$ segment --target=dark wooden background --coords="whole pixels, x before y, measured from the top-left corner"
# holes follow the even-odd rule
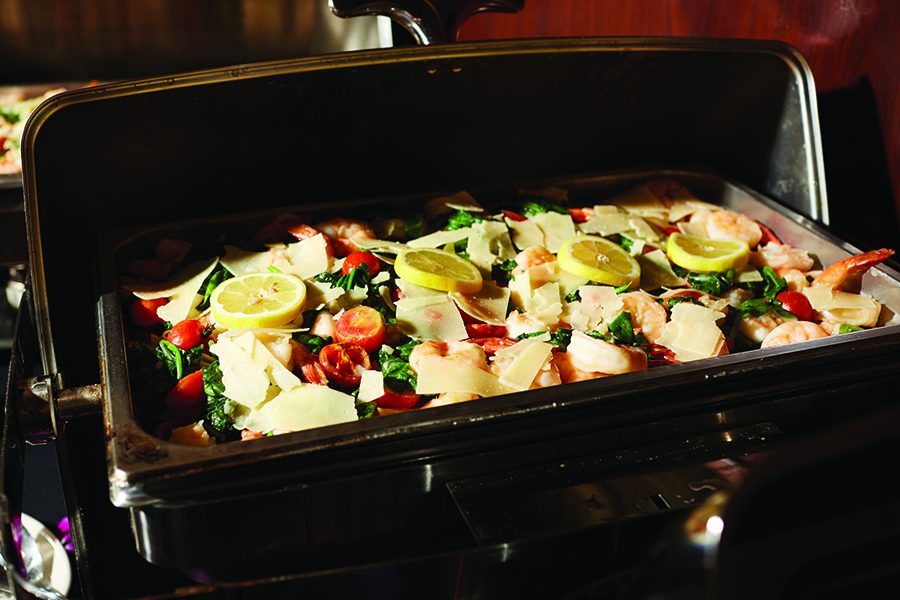
[[[526,0],[524,10],[513,15],[484,13],[474,16],[462,27],[461,40],[544,37],[593,36],[683,36],[772,39],[784,41],[799,49],[811,66],[817,86],[832,228],[849,240],[868,246],[891,245],[900,250],[900,43],[900,0]]]

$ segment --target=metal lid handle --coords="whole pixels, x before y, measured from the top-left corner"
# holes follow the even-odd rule
[[[524,6],[525,0],[329,0],[329,7],[336,16],[343,18],[374,15],[387,16],[411,33],[419,45],[429,45],[435,43],[456,41],[462,24],[472,16],[480,12],[499,12],[512,13],[520,11]]]

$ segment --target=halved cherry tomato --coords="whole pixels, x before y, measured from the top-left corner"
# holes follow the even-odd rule
[[[370,369],[371,364],[367,351],[359,345],[336,343],[324,347],[319,354],[319,362],[328,378],[345,387],[354,387],[360,384],[362,371]]]
[[[680,230],[677,226],[671,225],[664,228],[663,232],[667,238],[669,236],[674,233],[678,233],[681,231]]]
[[[492,355],[498,350],[509,347],[515,344],[517,342],[511,338],[499,337],[484,337],[480,338],[469,338],[465,341],[479,345],[487,355]]]
[[[507,328],[504,326],[498,326],[482,323],[474,323],[466,325],[466,330],[469,336],[473,338],[491,338],[489,337],[504,338],[507,336]]]
[[[380,313],[371,307],[365,306],[358,306],[343,313],[334,324],[334,339],[340,343],[360,345],[366,352],[372,352],[380,348],[384,340],[385,334],[384,322]]]
[[[194,406],[200,403],[205,397],[203,388],[202,371],[198,370],[181,378],[169,393],[165,399],[166,407],[174,408]]]
[[[575,223],[583,223],[585,222],[594,216],[594,210],[590,208],[569,208],[568,211],[570,215]]]
[[[783,308],[795,316],[800,320],[807,321],[812,321],[816,316],[816,312],[812,307],[807,297],[800,292],[787,290],[778,294],[775,299],[782,304]]]
[[[648,344],[646,348],[649,355],[649,360],[652,365],[676,364],[678,362],[673,351],[666,347],[659,344]]]
[[[317,362],[311,362],[301,365],[301,372],[308,383],[319,385],[327,385],[328,381],[327,377],[321,365]]]
[[[350,273],[355,268],[364,263],[368,266],[370,274],[373,276],[379,273],[381,268],[379,259],[373,253],[358,251],[353,251],[346,257],[342,266],[342,273],[346,275]]]
[[[203,333],[205,328],[200,321],[193,319],[186,319],[173,326],[166,336],[167,340],[176,346],[184,350],[188,350],[195,347],[203,342]]]
[[[757,224],[762,232],[762,237],[759,243],[760,247],[769,243],[781,245],[782,243],[775,233],[765,225],[757,221]]]
[[[519,222],[525,221],[526,217],[516,212],[508,210],[502,210],[504,216],[512,221]]]
[[[168,303],[168,300],[164,298],[152,299],[147,300],[138,298],[132,305],[130,311],[130,315],[133,323],[138,326],[144,328],[152,327],[164,321],[157,314],[157,309],[162,306]]]
[[[376,404],[381,408],[396,409],[410,409],[419,402],[420,396],[412,392],[399,393],[392,390],[385,386],[384,390],[385,394],[375,400]]]

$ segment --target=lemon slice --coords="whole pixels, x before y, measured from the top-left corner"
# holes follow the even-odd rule
[[[394,266],[397,276],[406,281],[430,289],[468,294],[477,293],[482,287],[483,282],[480,271],[473,263],[452,253],[443,250],[427,248],[409,248],[398,255]]]
[[[294,320],[301,312],[306,296],[306,287],[302,280],[293,275],[281,273],[250,273],[229,279],[217,286],[210,297],[210,304],[213,317],[217,323],[229,328],[269,328],[282,326]]]
[[[673,233],[667,240],[666,253],[669,259],[677,265],[692,271],[719,272],[732,268],[739,268],[748,262],[750,255],[750,249],[746,242],[738,240],[714,240],[677,233]]]
[[[595,282],[618,287],[638,281],[640,274],[640,267],[636,260],[618,245],[604,238],[595,236],[577,236],[562,244],[557,257],[560,268],[575,276]]]

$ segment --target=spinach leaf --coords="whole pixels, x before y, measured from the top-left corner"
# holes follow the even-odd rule
[[[308,351],[314,354],[319,354],[324,347],[332,343],[333,341],[331,337],[322,337],[306,332],[297,332],[292,335],[293,339],[306,347]]]
[[[577,288],[576,290],[570,293],[565,296],[565,301],[570,303],[572,302],[581,301],[580,292]]]
[[[679,296],[669,297],[666,302],[669,309],[683,302],[687,302],[702,306],[704,305],[700,301],[693,297],[689,295],[683,295]]]
[[[405,236],[409,239],[414,239],[425,235],[425,222],[421,213],[404,213],[401,217],[404,221]]]
[[[620,234],[619,239],[618,245],[628,253],[630,254],[632,250],[634,242],[629,238],[625,236]]]
[[[735,275],[735,269],[728,269],[727,271],[718,273],[717,272],[703,273],[688,273],[687,278],[688,284],[693,288],[714,296],[720,296],[733,286]]]
[[[563,328],[559,328],[553,332],[533,332],[521,334],[514,339],[517,341],[521,341],[525,339],[537,337],[549,333],[550,337],[548,342],[555,345],[565,352],[571,340],[572,334],[572,330]]]
[[[471,212],[461,209],[456,209],[456,211],[449,219],[445,229],[450,230],[455,230],[471,226],[477,222],[488,220],[486,218]]]
[[[356,409],[359,421],[360,420],[371,418],[378,415],[378,408],[375,400],[370,402],[356,403]]]
[[[776,301],[770,301],[763,299],[750,299],[741,303],[737,308],[742,318],[746,318],[750,316],[758,317],[766,314],[770,312],[774,312],[780,316],[788,320],[796,320],[796,316],[782,308],[780,304]]]
[[[203,298],[201,302],[195,307],[199,311],[203,311],[209,308],[210,304],[209,300],[212,293],[217,286],[233,276],[227,269],[220,265],[218,265],[206,278],[200,288],[202,290]]]
[[[378,350],[377,357],[385,383],[397,391],[401,391],[408,386],[414,390],[417,384],[417,379],[409,365],[409,356],[413,348],[422,342],[412,340],[405,344],[398,346],[392,354],[383,348]]]
[[[859,331],[864,331],[864,328],[857,326],[845,324],[841,324],[838,329],[838,334],[844,334]]]
[[[196,370],[199,366],[202,353],[204,349],[203,343],[188,350],[183,350],[174,344],[166,340],[160,340],[159,344],[155,350],[156,357],[165,367],[171,377],[180,380],[185,374]]]
[[[622,311],[609,325],[609,333],[613,336],[617,343],[630,346],[645,345],[649,343],[642,334],[636,334],[633,327],[630,313],[626,311]]]
[[[224,395],[224,385],[222,381],[222,374],[218,359],[202,370],[203,388],[207,398],[206,420],[213,429],[218,438],[228,432],[234,430],[233,413],[236,407],[236,403]]]
[[[760,270],[765,282],[765,286],[763,290],[763,295],[769,302],[773,302],[778,294],[788,287],[786,281],[783,277],[778,277],[774,270],[770,266],[765,266]]]
[[[317,274],[313,279],[318,282],[330,283],[332,288],[342,288],[348,292],[355,287],[365,287],[370,283],[371,275],[368,265],[363,262],[346,274],[342,274],[340,270],[332,273],[324,272]]]
[[[551,202],[547,199],[534,197],[523,202],[522,207],[521,214],[527,217],[535,216],[539,214],[550,212],[554,212],[562,214],[568,214],[568,210],[564,207],[558,204]]]
[[[491,278],[499,285],[507,285],[513,278],[511,275],[511,271],[516,267],[516,263],[514,259],[508,259],[492,266],[491,273]]]

